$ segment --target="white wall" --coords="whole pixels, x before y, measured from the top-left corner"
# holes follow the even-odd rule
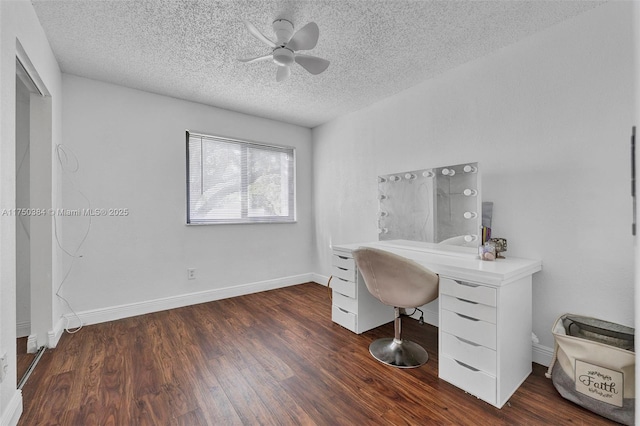
[[[49,145],[43,148],[40,159],[48,156],[50,161],[53,144],[60,142],[60,70],[29,0],[0,1],[0,209],[15,209],[15,155],[16,83],[15,60],[17,52],[17,41],[21,44],[35,69],[52,97],[46,102],[48,114],[47,124]],[[0,424],[13,424],[21,410],[21,394],[16,389],[16,225],[14,217],[0,216],[0,354],[8,353],[8,375],[0,385]],[[41,291],[37,300],[32,300],[33,306],[43,315],[38,327],[44,327],[44,340],[53,327],[53,320],[59,313],[59,305],[52,297],[52,282],[57,279],[57,264],[52,246],[48,247],[50,258],[43,260],[49,267],[47,280],[38,282]],[[57,186],[57,178],[52,172],[45,176],[40,176],[39,182],[50,188],[49,201],[53,196],[51,188]],[[44,217],[41,222],[48,222]]]
[[[63,123],[65,147],[78,158],[79,171],[63,177],[63,201],[60,206],[69,209],[88,207],[79,191],[89,199],[93,208],[127,208],[130,213],[125,217],[93,217],[89,233],[62,291],[76,312],[87,312],[167,298],[176,298],[198,292],[207,292],[270,280],[280,280],[301,275],[300,280],[308,279],[313,269],[314,252],[311,195],[311,133],[309,129],[64,74],[63,79],[64,107]],[[295,147],[297,158],[297,224],[278,224],[185,226],[186,185],[185,176],[185,129],[198,132]],[[62,245],[72,253],[81,240],[88,218],[58,217],[58,226],[63,232]],[[187,280],[187,268],[196,268],[197,280]]]
[[[633,242],[630,231],[631,217],[629,138],[634,117],[634,81],[631,9],[630,2],[612,2],[573,19],[361,110],[314,129],[314,202],[316,206],[316,229],[321,273],[330,274],[330,244],[377,240],[377,175],[436,166],[478,161],[481,167],[483,200],[494,202],[493,236],[508,238],[508,256],[541,258],[544,270],[534,276],[533,305],[533,328],[545,348],[554,347],[550,329],[556,317],[565,312],[581,313],[629,325],[634,324],[633,285]]]

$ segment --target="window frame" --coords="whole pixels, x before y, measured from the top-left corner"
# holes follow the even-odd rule
[[[297,199],[296,168],[297,160],[295,147],[271,144],[216,135],[212,135],[186,130],[186,225],[193,225],[252,224],[297,223]],[[289,216],[268,216],[250,217],[248,209],[248,189],[247,180],[248,176],[247,163],[248,156],[244,154],[240,155],[243,160],[241,167],[240,179],[241,195],[241,217],[235,218],[194,220],[191,216],[191,190],[190,173],[191,163],[189,146],[191,137],[202,139],[200,141],[209,140],[232,144],[240,146],[243,151],[253,147],[259,149],[265,149],[272,152],[283,152],[290,153],[289,172],[291,176],[288,182],[292,187],[288,194]]]

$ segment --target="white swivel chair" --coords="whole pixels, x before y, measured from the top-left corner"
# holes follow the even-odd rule
[[[439,276],[435,273],[411,260],[386,251],[372,248],[360,247],[352,253],[357,266],[370,293],[384,304],[395,307],[395,318],[394,322],[395,334],[394,338],[382,338],[371,343],[369,348],[371,355],[379,361],[392,366],[402,368],[411,368],[418,367],[426,363],[428,359],[427,351],[415,342],[401,339],[401,319],[400,308],[416,308],[438,298]]]

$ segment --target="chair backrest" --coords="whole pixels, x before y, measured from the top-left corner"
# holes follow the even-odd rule
[[[353,252],[354,259],[370,293],[386,305],[403,308],[411,308],[423,305],[437,298],[439,285],[439,275],[411,260],[387,251],[366,247],[361,247]]]

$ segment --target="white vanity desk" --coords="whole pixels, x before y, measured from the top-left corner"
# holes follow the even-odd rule
[[[531,338],[532,324],[532,275],[541,270],[541,261],[508,257],[494,261],[480,261],[472,249],[401,240],[393,240],[333,246],[332,286],[333,292],[332,320],[358,334],[393,320],[393,308],[384,305],[370,295],[353,259],[352,251],[363,246],[383,249],[413,260],[440,275],[439,302],[439,377],[500,409],[531,372],[532,354]]]

